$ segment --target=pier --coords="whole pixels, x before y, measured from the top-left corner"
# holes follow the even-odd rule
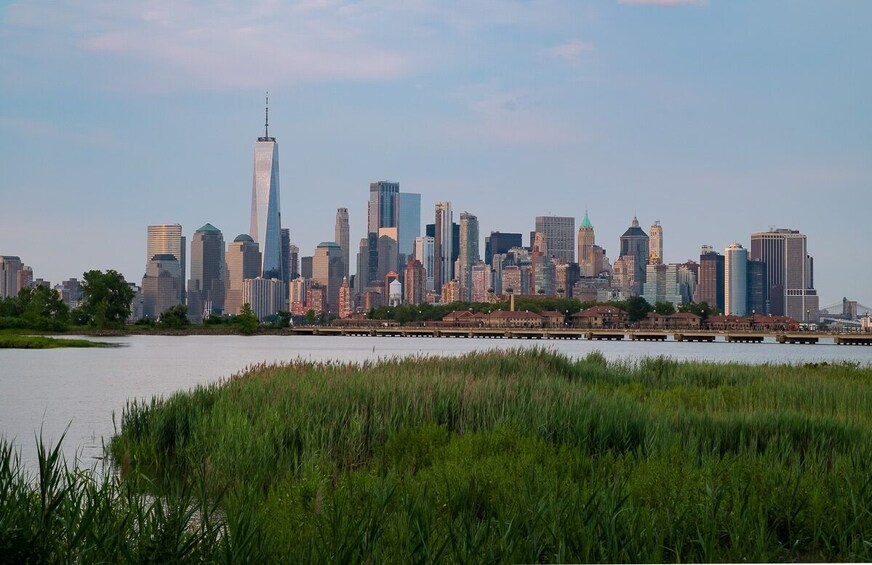
[[[292,335],[404,337],[507,339],[617,341],[628,339],[632,341],[661,342],[669,341],[707,343],[762,343],[768,339],[781,344],[800,344],[809,345],[821,343],[831,343],[839,345],[855,345],[872,346],[872,333],[782,332],[741,332],[698,330],[587,329],[583,328],[523,328],[424,326],[299,326],[288,328],[285,332]]]

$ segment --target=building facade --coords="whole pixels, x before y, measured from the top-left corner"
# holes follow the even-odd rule
[[[262,261],[259,245],[248,234],[240,234],[228,245],[225,255],[226,279],[224,313],[231,315],[238,315],[244,303],[243,298],[243,284],[245,279],[252,279],[260,276]]]
[[[637,296],[643,293],[643,285],[646,279],[646,265],[649,259],[649,237],[640,227],[638,219],[634,217],[630,226],[620,238],[620,258],[624,258],[626,264],[628,268],[626,286],[630,293]],[[626,259],[632,257],[632,262]]]
[[[453,279],[453,241],[452,232],[453,216],[450,202],[441,201],[436,204],[435,213],[434,258],[434,288],[437,293],[441,291],[442,285]]]
[[[284,310],[286,292],[284,283],[278,278],[267,279],[260,277],[244,279],[242,290],[242,304],[249,304],[254,314],[262,321],[277,314],[280,310]]]
[[[548,216],[536,216],[535,221],[535,232],[544,234],[549,258],[559,259],[569,263],[575,262],[575,249],[576,245],[575,230],[575,217]]]
[[[281,239],[281,226],[278,147],[275,137],[270,137],[268,130],[268,106],[266,112],[265,132],[263,137],[258,137],[254,149],[254,156],[250,224],[249,233],[255,242],[259,244],[262,259],[261,272],[264,278],[282,278],[283,266]]]
[[[176,258],[180,269],[179,299],[178,303],[183,303],[185,299],[184,282],[187,276],[186,261],[186,239],[182,234],[182,226],[178,224],[157,224],[147,226],[147,255],[146,259],[147,265],[155,255],[173,254]]]
[[[335,226],[334,230],[335,240],[339,245],[341,251],[341,255],[343,263],[343,277],[351,277],[350,262],[350,229],[348,208],[338,208],[336,213]]]
[[[725,284],[724,301],[724,315],[746,316],[748,312],[748,251],[736,242],[725,248],[724,255],[725,273],[724,278]]]
[[[225,245],[222,232],[214,226],[207,223],[195,232],[191,241],[191,274],[187,287],[188,317],[195,322],[200,322],[204,317],[213,312],[220,313],[224,308],[226,270],[225,259]]]
[[[463,299],[469,301],[472,295],[472,280],[471,278],[472,266],[480,261],[479,250],[479,224],[476,216],[467,212],[463,212],[460,217],[460,251],[458,260],[460,269],[457,276],[460,281],[462,289]]]
[[[317,246],[312,263],[312,280],[326,289],[327,303],[326,308],[322,310],[338,316],[339,308],[339,289],[343,281],[342,270],[342,260],[341,249],[336,242],[322,242]]]
[[[724,256],[714,251],[711,246],[702,246],[698,271],[699,273],[697,287],[694,297],[694,302],[699,303],[704,302],[722,312],[725,305],[724,298],[725,282],[725,260]]]
[[[761,261],[766,264],[769,291],[770,313],[777,316],[786,316],[805,323],[816,323],[818,319],[819,303],[813,280],[813,261],[807,252],[807,237],[797,230],[785,229],[774,229],[768,232],[759,232],[751,235],[751,259]]]

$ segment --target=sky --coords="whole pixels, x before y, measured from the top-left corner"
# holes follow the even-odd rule
[[[528,234],[537,215],[583,216],[587,209],[599,243],[614,261],[620,237],[636,215],[645,231],[657,219],[663,225],[665,262],[698,259],[701,244],[721,250],[735,241],[749,248],[751,233],[777,227],[806,233],[822,307],[850,298],[872,306],[872,55],[872,1],[667,0],[463,1],[380,0],[226,1],[0,0],[0,255],[18,255],[39,277],[55,283],[91,269],[115,269],[139,284],[146,265],[146,225],[180,222],[188,239],[207,221],[223,231],[226,242],[248,231],[254,142],[263,132],[265,92],[270,91],[270,132],[279,143],[282,222],[304,255],[311,255],[319,242],[333,240],[336,208],[350,209],[352,257],[365,230],[369,182],[379,180],[399,181],[401,191],[422,193],[422,222],[432,224],[435,201],[450,200],[457,221],[462,210],[478,215],[482,240],[492,230]]]

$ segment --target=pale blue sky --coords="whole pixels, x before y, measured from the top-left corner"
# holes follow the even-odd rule
[[[492,230],[530,232],[535,214],[590,215],[599,242],[614,261],[619,237],[636,214],[645,230],[657,219],[663,224],[666,262],[698,258],[700,245],[750,244],[750,234],[776,225],[807,233],[822,306],[848,297],[872,306],[872,226],[872,1],[635,0],[498,2],[452,1],[150,2],[35,0],[5,3],[0,8],[0,254],[18,255],[40,276],[54,283],[92,268],[115,268],[138,284],[145,270],[147,224],[181,222],[187,237],[208,221],[222,230],[227,241],[248,230],[253,142],[262,132],[264,91],[270,90],[270,131],[279,141],[283,222],[306,256],[320,240],[331,240],[336,207],[350,208],[353,249],[364,233],[369,181],[399,180],[402,190],[422,193],[423,221],[432,222],[434,202],[444,199],[480,217],[482,238]]]

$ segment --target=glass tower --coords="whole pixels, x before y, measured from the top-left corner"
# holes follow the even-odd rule
[[[254,150],[254,164],[252,190],[250,229],[251,236],[259,245],[262,252],[262,271],[264,278],[281,278],[283,265],[281,235],[278,146],[275,138],[268,135],[268,97],[267,99],[265,135],[257,139]]]

